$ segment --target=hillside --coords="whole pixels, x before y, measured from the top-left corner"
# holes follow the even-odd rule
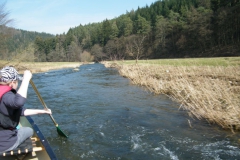
[[[222,0],[206,0],[202,1],[196,0],[187,1],[183,0],[164,0],[157,1],[148,6],[131,11],[116,18],[109,20],[107,19],[102,22],[78,26],[70,29],[66,35],[60,35],[51,39],[45,40],[37,39],[36,46],[37,56],[39,61],[86,61],[91,60],[92,55],[95,61],[129,59],[144,59],[167,58],[203,57],[240,56],[240,4],[239,0],[230,1]]]
[[[50,34],[42,32],[43,33],[28,31],[18,29],[14,29],[13,31],[13,35],[8,39],[7,44],[9,52],[13,52],[17,50],[19,48],[27,48],[30,43],[34,43],[35,39],[38,37],[40,37],[44,39],[51,38],[52,38],[55,36]]]
[[[39,37],[43,39],[54,38],[54,35],[48,34],[49,33],[44,33],[34,32],[17,29],[1,26],[0,29],[0,39],[1,37],[0,46],[0,56],[1,60],[7,60],[30,61],[34,61],[34,42],[37,37]]]
[[[13,35],[4,44],[0,42],[0,55],[2,59],[9,59],[9,57],[25,57],[29,54],[27,61],[47,62],[60,61],[66,61],[70,62],[79,61],[85,62],[90,61],[133,59],[179,58],[194,57],[219,57],[240,56],[240,0],[233,0],[229,1],[223,0],[203,0],[205,1],[193,0],[189,1],[183,0],[164,0],[160,1],[156,1],[149,6],[129,11],[113,19],[106,19],[102,22],[96,23],[90,23],[86,25],[80,25],[71,29],[66,33],[55,36],[49,34],[24,31],[20,30],[15,30]],[[2,38],[0,33],[0,39],[7,39],[4,37]]]

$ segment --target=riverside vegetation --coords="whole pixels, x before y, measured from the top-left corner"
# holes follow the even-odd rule
[[[65,68],[74,68],[79,67],[79,66],[84,63],[76,62],[26,62],[10,61],[12,62],[6,61],[0,61],[0,68],[5,67],[3,66],[11,65],[15,67],[19,72],[19,73],[23,73],[23,71],[27,69],[31,71],[33,73],[46,72],[50,70],[53,70]]]
[[[107,61],[102,63],[107,67],[116,67],[121,75],[130,79],[135,84],[147,87],[152,92],[156,94],[165,94],[181,104],[180,108],[186,110],[192,118],[205,119],[210,123],[214,123],[219,125],[225,129],[229,129],[233,132],[240,129],[240,57],[233,58],[210,58],[188,59],[181,59],[149,60],[141,60],[136,63],[135,61],[117,61],[111,62]],[[190,127],[192,123],[188,120]]]

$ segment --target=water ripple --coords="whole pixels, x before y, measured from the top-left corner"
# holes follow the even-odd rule
[[[32,117],[39,126],[60,160],[72,160],[76,159],[93,160],[104,160],[108,159],[115,160],[126,160],[135,159],[144,160],[149,159],[153,160],[204,159],[240,159],[240,153],[237,134],[234,136],[228,136],[232,133],[225,131],[214,125],[210,125],[204,121],[191,120],[192,128],[189,127],[188,122],[189,117],[185,111],[179,110],[179,104],[174,102],[164,95],[154,95],[146,91],[144,88],[133,85],[128,79],[121,77],[115,69],[108,69],[100,64],[94,64],[92,65],[83,65],[77,73],[71,69],[66,69],[44,73],[34,74],[33,78],[37,87],[48,107],[52,109],[53,115],[62,130],[69,135],[68,139],[61,137],[57,134],[56,129],[49,116],[45,115],[34,116]],[[26,108],[43,108],[32,88],[30,86]]]

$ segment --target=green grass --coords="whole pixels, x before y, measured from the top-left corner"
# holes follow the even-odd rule
[[[159,65],[163,65],[180,66],[240,66],[240,57],[221,57],[219,58],[192,58],[174,59],[161,59],[143,60],[138,60],[138,63],[141,64]],[[127,64],[134,64],[137,62],[134,60],[126,60],[124,61],[118,61],[118,63]]]

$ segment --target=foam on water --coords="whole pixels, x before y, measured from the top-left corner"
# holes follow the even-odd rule
[[[165,154],[169,155],[170,159],[174,160],[178,160],[178,156],[173,153],[175,152],[171,151],[164,146],[162,144],[162,146],[164,153],[167,153]]]
[[[141,149],[142,148],[141,144],[142,142],[140,136],[142,136],[138,134],[136,135],[131,136],[132,149],[135,150]]]

